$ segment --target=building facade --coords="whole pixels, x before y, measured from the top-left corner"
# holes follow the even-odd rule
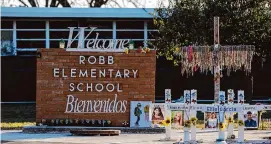
[[[154,36],[159,32],[153,24],[153,15],[154,9],[134,8],[44,8],[27,8],[19,7],[17,8],[1,8],[1,41],[12,46],[16,50],[12,52],[8,50],[8,56],[2,56],[2,101],[7,102],[30,101],[34,102],[36,97],[36,54],[38,49],[43,48],[59,48],[60,41],[64,40],[67,44],[69,33],[68,27],[97,27],[89,37],[95,37],[98,32],[100,39],[129,39],[133,40],[135,49],[141,46],[149,46],[148,43],[154,40]],[[213,100],[213,79],[212,75],[205,75],[197,74],[193,77],[187,78],[186,76],[182,76],[180,71],[181,67],[174,67],[171,61],[168,61],[163,58],[158,58],[156,64],[156,100],[161,102],[164,98],[164,90],[168,88],[172,89],[173,99],[177,99],[183,95],[183,90],[188,89],[198,89],[198,98],[202,100]],[[254,100],[265,100],[270,98],[270,92],[266,90],[271,88],[268,78],[271,79],[270,63],[261,71],[254,70],[254,81],[248,76],[241,72],[238,72],[230,77],[222,80],[222,89],[233,89],[236,91],[240,89],[245,90],[245,95],[251,98],[249,101]]]

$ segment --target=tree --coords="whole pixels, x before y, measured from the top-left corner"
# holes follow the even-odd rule
[[[161,7],[157,9],[155,14],[154,23],[159,31],[159,33],[156,37],[156,41],[152,43],[154,47],[156,47],[159,55],[164,56],[169,60],[178,60],[173,55],[175,48],[180,46],[192,44],[204,45],[206,44],[211,45],[214,43],[213,38],[213,19],[216,15],[220,17],[220,43],[224,45],[243,44],[249,45],[250,44],[256,46],[256,51],[261,54],[262,57],[271,53],[270,46],[271,48],[271,16],[270,1],[268,0],[192,0],[180,0],[175,3],[171,3],[169,7]]]
[[[144,5],[146,2],[146,0],[121,0],[123,1],[117,0],[44,0],[17,0],[20,4],[21,6],[28,7],[60,7],[58,6],[67,7],[101,7],[106,5],[110,5],[112,7],[125,7],[126,3],[131,4],[135,7],[142,6],[144,7]],[[2,5],[7,5],[7,1],[11,2],[11,0],[6,0],[5,4],[3,0]],[[12,0],[14,1],[16,0]]]

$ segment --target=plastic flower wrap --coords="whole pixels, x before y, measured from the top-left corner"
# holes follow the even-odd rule
[[[219,130],[225,130],[225,126],[226,128],[225,123],[221,122],[220,122],[219,125]]]
[[[244,121],[242,120],[238,120],[238,125],[240,126],[244,126]]]
[[[196,125],[196,123],[198,119],[195,117],[193,117],[189,120],[191,120],[191,125],[192,123],[195,127]]]

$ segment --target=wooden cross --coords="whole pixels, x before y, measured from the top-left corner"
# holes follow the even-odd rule
[[[244,68],[247,72],[247,73],[251,72],[251,63],[254,52],[254,46],[250,45],[235,45],[221,46],[219,38],[219,17],[214,17],[214,46],[195,46],[183,47],[180,49],[176,47],[176,54],[181,57],[180,62],[182,65],[182,73],[186,72],[188,73],[192,73],[198,69],[202,72],[206,72],[209,71],[213,72],[214,76],[214,100],[215,104],[219,104],[220,81],[220,77],[222,77],[221,69],[222,66],[226,67],[229,76],[230,71]]]

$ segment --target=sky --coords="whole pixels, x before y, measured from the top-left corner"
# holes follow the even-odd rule
[[[114,0],[109,0],[107,4],[108,5],[106,5],[102,7],[116,8],[120,7],[125,8],[135,8],[135,4],[140,8],[157,8],[159,5],[161,1],[163,1],[164,6],[165,5],[168,5],[168,0]],[[23,6],[23,4],[17,0],[0,0],[2,1],[1,4],[3,6],[8,6],[12,5],[13,7],[18,6]],[[75,6],[72,7],[88,7],[87,1],[91,1],[89,0],[68,0],[69,2],[73,2]],[[45,0],[36,0],[39,4],[40,7],[44,7],[45,5]],[[21,0],[24,1],[27,5],[28,3],[29,5],[28,0]],[[50,1],[49,2],[50,4]]]

